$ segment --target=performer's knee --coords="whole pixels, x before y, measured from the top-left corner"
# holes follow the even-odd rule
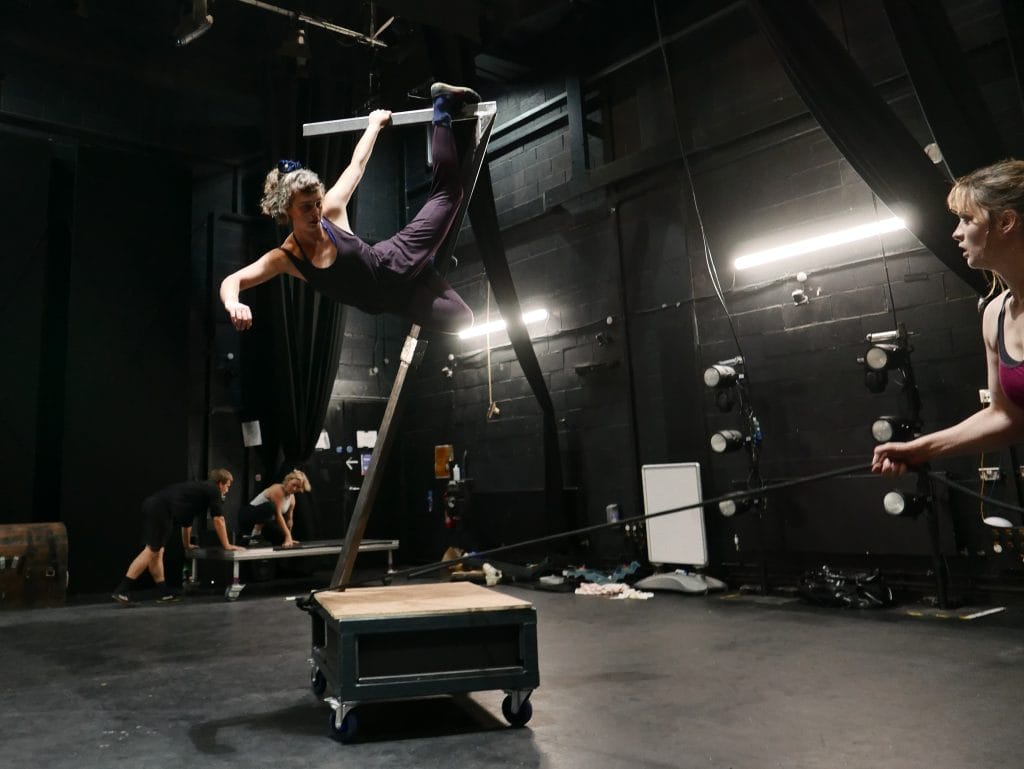
[[[424,325],[434,331],[447,334],[455,334],[472,326],[474,319],[473,311],[459,299],[447,301],[440,305],[435,304],[430,318]]]
[[[453,302],[448,315],[445,332],[454,334],[469,328],[474,324],[474,315],[471,309],[460,299],[457,303]]]

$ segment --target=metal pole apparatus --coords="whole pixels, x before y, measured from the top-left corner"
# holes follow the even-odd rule
[[[404,400],[406,378],[418,343],[421,327],[414,323],[408,334],[400,356],[399,370],[396,375],[366,477],[358,495],[331,583],[339,589],[350,581],[355,561],[381,482],[386,464],[397,435],[397,429]],[[458,234],[483,163],[496,115],[496,102],[482,102],[467,107],[453,118],[457,121],[476,120],[476,126],[472,151],[465,154],[462,164],[463,201],[445,240],[435,256],[435,264],[444,265],[453,252],[458,239]],[[303,136],[308,137],[363,130],[368,124],[368,116],[303,125]],[[392,113],[391,124],[397,126],[430,123],[432,116],[432,109]]]

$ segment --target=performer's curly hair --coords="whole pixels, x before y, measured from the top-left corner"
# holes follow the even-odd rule
[[[260,208],[263,213],[274,218],[276,223],[282,225],[286,224],[290,221],[286,211],[295,192],[310,193],[319,190],[322,195],[326,192],[324,186],[315,172],[305,168],[300,168],[291,172],[282,174],[278,168],[274,168],[266,176]]]

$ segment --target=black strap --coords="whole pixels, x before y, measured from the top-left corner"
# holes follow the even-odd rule
[[[982,295],[988,290],[981,272],[969,268],[956,244],[948,235],[954,224],[945,203],[949,185],[910,133],[822,19],[810,0],[748,0],[748,6],[795,88],[824,131],[876,195],[894,211],[906,211],[909,230],[956,275]]]
[[[1004,295],[1000,309],[998,318],[997,339],[997,347],[1000,361],[1004,366],[1011,367],[1015,367],[1021,365],[1022,361],[1018,361],[1011,357],[1005,347],[1004,332],[1004,320],[1007,302],[1011,296],[1011,292],[1007,291]]]
[[[469,203],[469,216],[482,261],[501,314],[508,321],[506,331],[523,373],[529,384],[543,414],[543,430],[545,477],[545,503],[549,533],[564,528],[563,479],[557,423],[551,398],[530,337],[521,320],[521,308],[501,238],[488,165],[484,163],[481,168],[474,193]]]

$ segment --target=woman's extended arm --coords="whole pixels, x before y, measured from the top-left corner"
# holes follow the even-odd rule
[[[282,273],[288,273],[300,278],[303,277],[290,264],[285,256],[278,248],[265,254],[256,261],[224,278],[220,287],[220,297],[234,327],[239,331],[249,329],[252,324],[252,313],[250,308],[238,300],[241,291],[265,282]]]
[[[871,470],[885,474],[903,474],[910,466],[922,464],[933,459],[1003,448],[1024,436],[1024,411],[1009,401],[999,384],[997,339],[1000,299],[995,299],[986,308],[983,323],[983,336],[985,341],[988,387],[991,394],[991,404],[951,427],[921,436],[911,441],[880,444],[875,448]]]
[[[391,120],[391,112],[386,110],[374,110],[369,116],[369,124],[354,148],[351,160],[336,182],[327,192],[324,198],[323,216],[337,223],[342,224],[336,221],[343,213],[362,177],[381,128]]]
[[[284,496],[284,490],[282,484],[275,484],[268,488],[266,492],[267,496],[273,503],[275,507],[275,514],[276,521],[283,534],[283,546],[288,547],[296,544],[291,535],[291,529],[287,524],[284,515],[285,511]]]

